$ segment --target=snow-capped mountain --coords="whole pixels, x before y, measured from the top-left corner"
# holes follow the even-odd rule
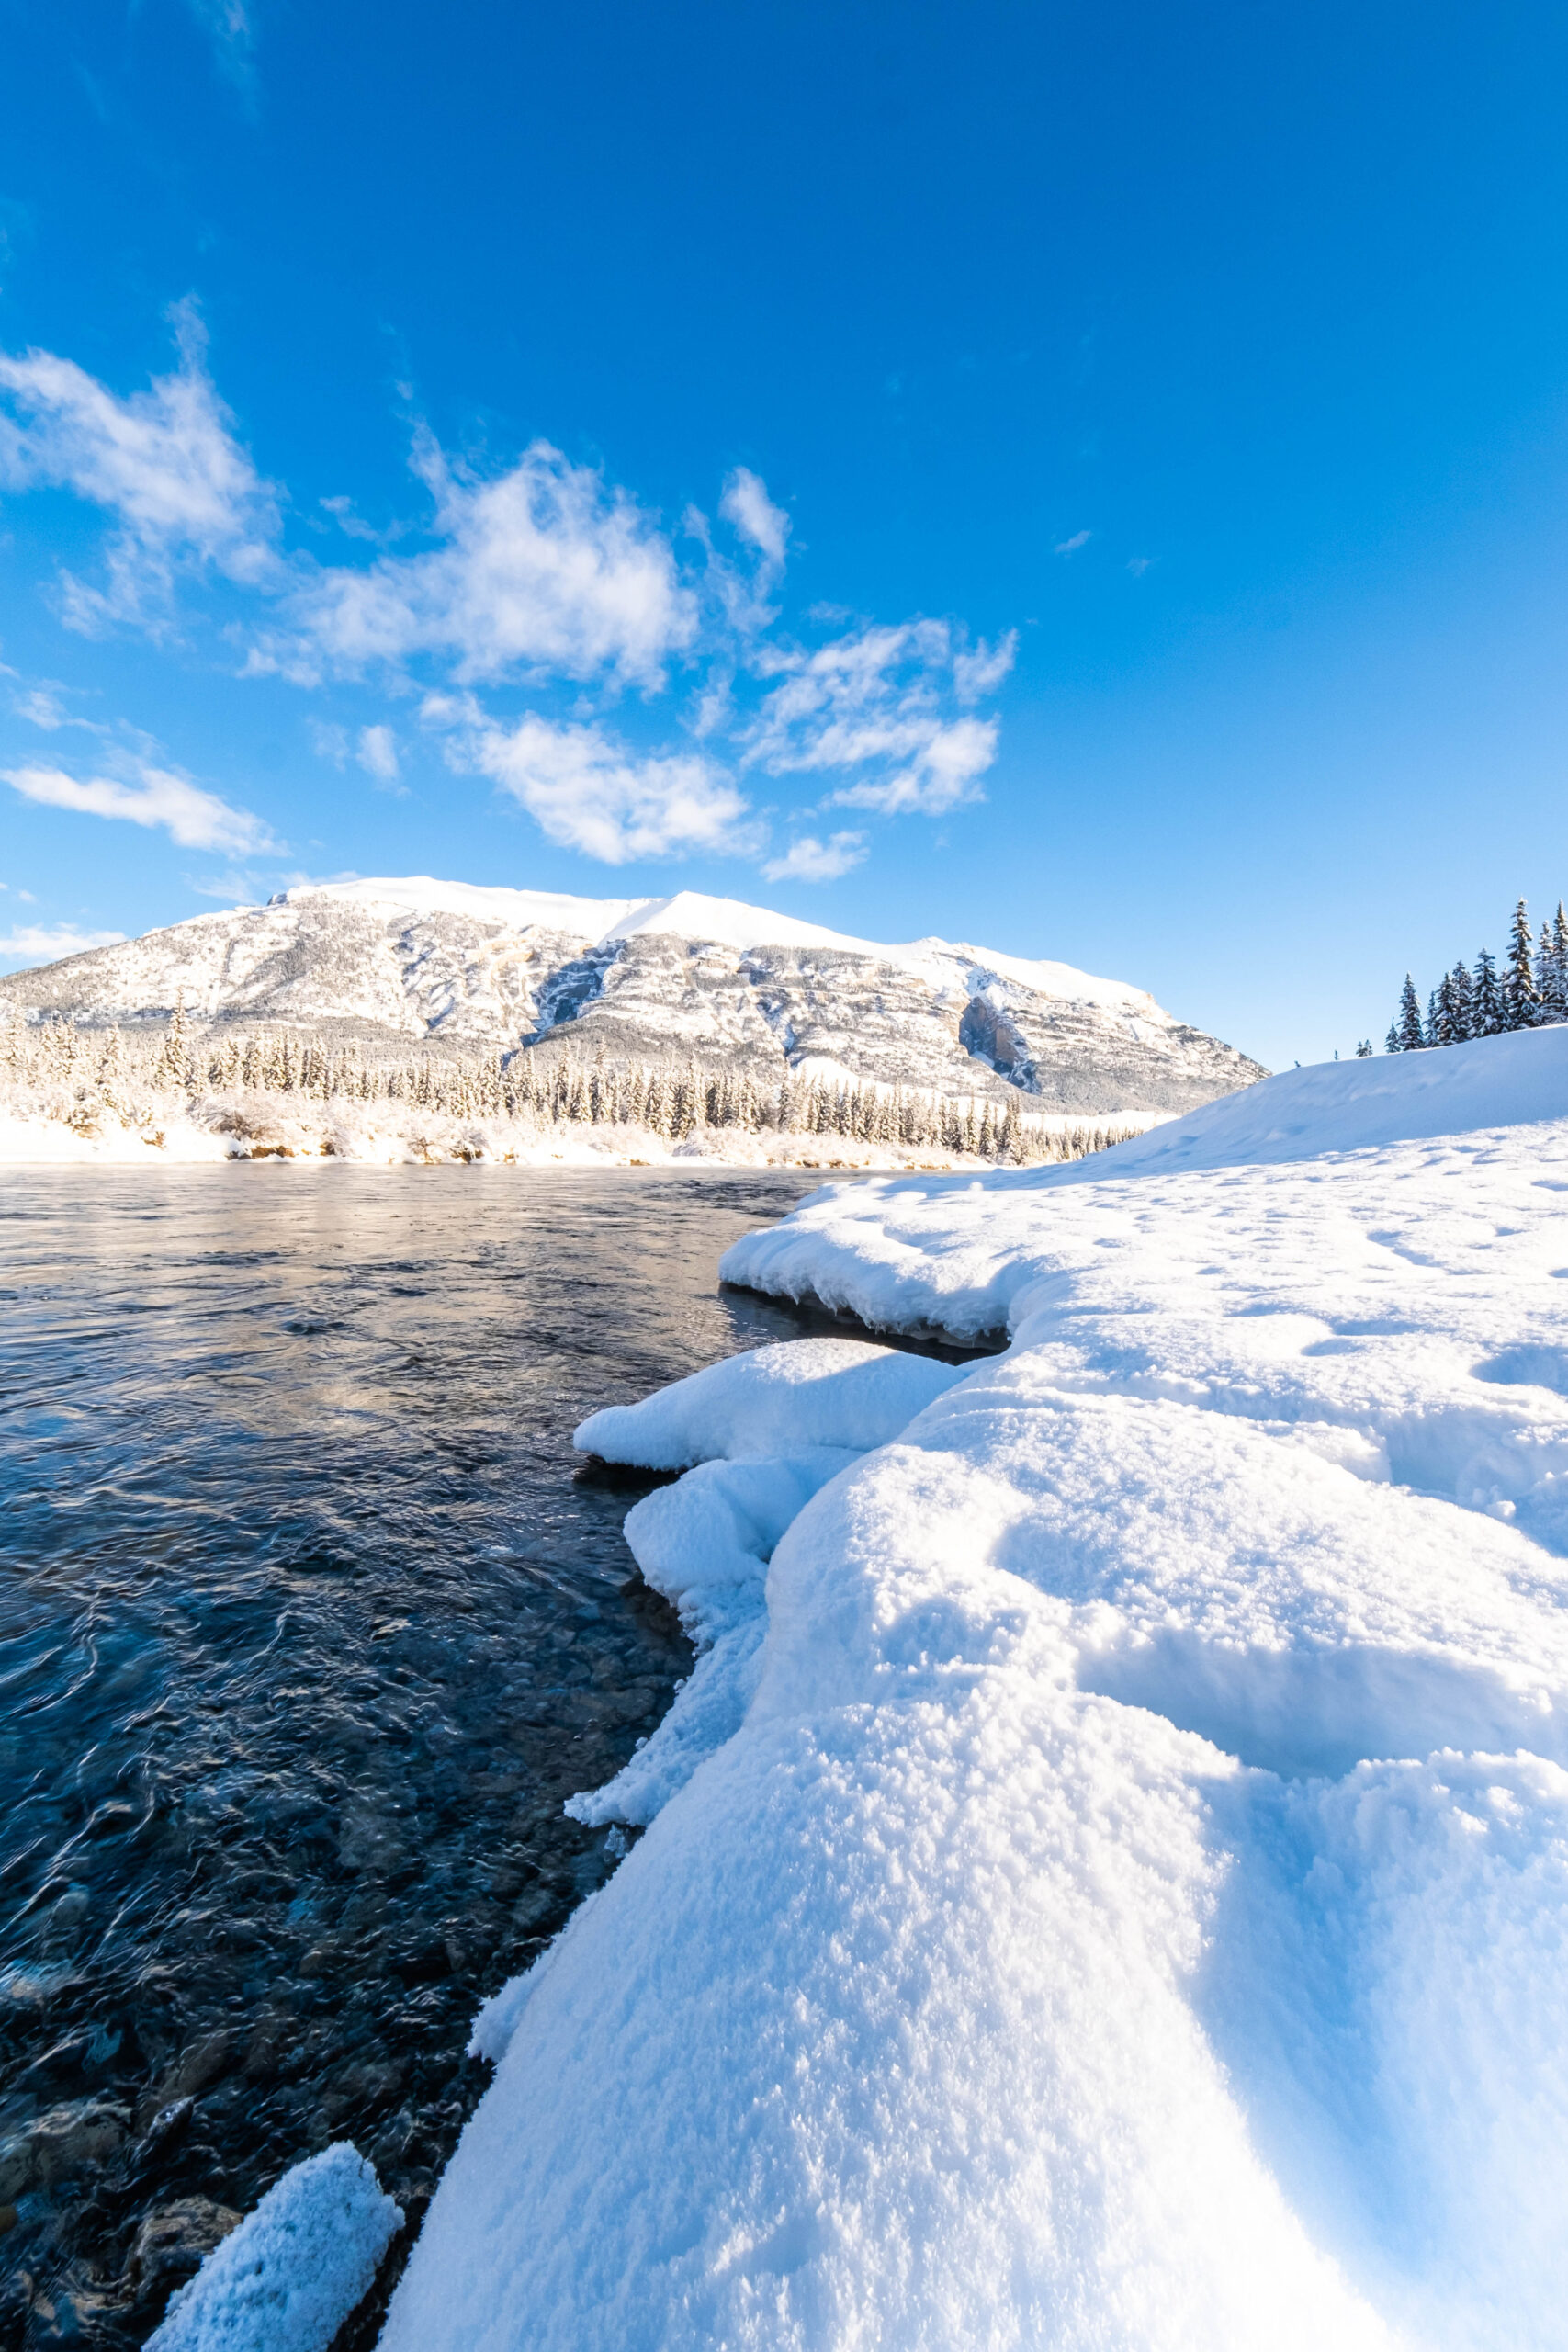
[[[660,899],[596,899],[411,877],[295,887],[263,907],[213,913],[0,980],[0,1010],[28,1020],[58,1014],[91,1024],[164,1023],[179,1001],[196,1021],[355,1034],[369,1046],[514,1046],[565,1042],[611,1057],[733,1062],[776,1081],[783,1066],[949,1092],[1006,1094],[1015,1088],[1062,1113],[1182,1112],[1261,1078],[1260,1065],[1164,1012],[1145,991],[1070,968],[932,938],[896,946],[863,940],[731,900],[684,893]]]

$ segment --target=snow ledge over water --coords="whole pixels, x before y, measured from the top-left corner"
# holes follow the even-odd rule
[[[389,2312],[387,2352],[963,2351],[1048,2346],[1063,2352],[1556,2352],[1568,2290],[1568,1030],[1292,1073],[1072,1168],[830,1186],[726,1257],[728,1278],[841,1306],[883,1327],[1010,1331],[1007,1354],[956,1368],[840,1340],[756,1350],[583,1427],[579,1442],[629,1462],[690,1469],[629,1514],[628,1540],[699,1641],[699,1664],[661,1732],[579,1816],[649,1826],[538,1965],[488,2006],[477,2039],[498,2070],[447,2170]]]

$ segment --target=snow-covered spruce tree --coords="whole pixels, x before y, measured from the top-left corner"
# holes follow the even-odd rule
[[[1442,1046],[1452,1043],[1447,975],[1429,996],[1426,1023],[1427,1043],[1433,1046]]]
[[[193,1084],[188,1022],[182,990],[178,995],[165,1036],[158,1068],[162,1081],[171,1092],[188,1091]]]
[[[1534,967],[1536,996],[1535,1018],[1537,1025],[1547,1025],[1554,1020],[1553,1007],[1556,996],[1556,980],[1551,922],[1542,921],[1535,948]]]
[[[1503,982],[1504,1027],[1512,1030],[1529,1027],[1535,1024],[1538,1002],[1533,966],[1533,942],[1525,899],[1520,897],[1512,920],[1507,967]]]
[[[97,1093],[104,1106],[113,1116],[121,1116],[127,1105],[127,1064],[123,1040],[118,1025],[110,1026],[101,1050],[96,1079]]]
[[[1398,1049],[1403,1051],[1420,1050],[1427,1043],[1420,1007],[1412,976],[1407,973],[1401,996],[1397,1019]]]
[[[1494,959],[1489,950],[1483,948],[1478,955],[1473,975],[1472,997],[1472,1034],[1478,1038],[1500,1034],[1504,1026],[1504,1007]]]
[[[1457,962],[1449,975],[1450,1014],[1454,1042],[1466,1042],[1473,1034],[1473,987],[1469,970],[1461,960]]]
[[[1370,1038],[1359,1041],[1356,1048],[1356,1057],[1359,1058],[1371,1057],[1373,1054],[1373,1047]]]
[[[1536,967],[1537,1018],[1541,1024],[1557,1025],[1568,1020],[1568,924],[1560,903],[1556,920],[1540,924]]]

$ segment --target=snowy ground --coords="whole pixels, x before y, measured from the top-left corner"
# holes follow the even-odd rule
[[[1562,2344],[1568,2257],[1568,1030],[1290,1074],[1076,1167],[829,1188],[726,1258],[729,1279],[844,1305],[880,1325],[1011,1331],[1008,1353],[959,1368],[838,1340],[754,1351],[583,1426],[579,1443],[615,1459],[691,1470],[630,1513],[632,1548],[698,1633],[703,1656],[664,1726],[583,1816],[651,1826],[538,1965],[482,2011],[475,2041],[498,2072],[445,2177],[387,2323],[387,2352],[769,2347],[767,2352],[1544,2352]]]

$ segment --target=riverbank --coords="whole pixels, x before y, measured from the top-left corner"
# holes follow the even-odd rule
[[[725,1258],[730,1281],[850,1308],[882,1327],[1011,1331],[1006,1356],[941,1369],[830,1340],[755,1352],[584,1424],[580,1445],[685,1475],[632,1512],[626,1532],[646,1575],[681,1606],[702,1656],[659,1736],[575,1815],[649,1826],[541,1961],[482,2012],[475,2045],[497,2073],[439,2188],[387,2323],[385,2352],[471,2352],[527,2338],[533,2352],[729,2343],[783,2352],[860,2342],[908,2352],[1048,2342],[1063,2352],[1555,2352],[1568,2283],[1568,1033],[1545,1030],[1423,1055],[1291,1072],[1086,1167],[829,1188]]]
[[[699,1125],[677,1138],[644,1125],[610,1120],[459,1115],[401,1102],[361,1102],[272,1094],[216,1094],[143,1102],[123,1114],[102,1103],[62,1104],[46,1096],[15,1094],[0,1105],[0,1165],[219,1163],[236,1160],[346,1161],[366,1166],[464,1164],[610,1168],[710,1166],[863,1171],[978,1171],[995,1167],[1003,1146],[971,1151],[853,1133]],[[1030,1120],[1019,1157],[1035,1162],[1072,1159],[1107,1148],[1157,1123],[1154,1115],[1131,1114],[1109,1122],[1043,1116]]]

